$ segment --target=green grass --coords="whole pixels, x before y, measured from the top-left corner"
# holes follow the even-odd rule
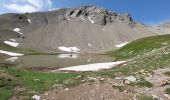
[[[156,36],[144,38],[136,40],[130,43],[119,49],[118,50],[109,52],[109,55],[115,57],[117,57],[119,59],[128,59],[144,53],[147,52],[152,51],[154,49],[162,47],[166,45],[169,45],[170,43],[170,35],[158,35],[160,36]]]
[[[139,98],[139,100],[156,100],[152,98],[152,96],[141,95]]]
[[[109,70],[105,70],[97,72],[94,73],[101,76],[109,76],[114,77],[120,75],[130,75],[141,70],[150,70],[150,71],[154,70],[158,68],[162,68],[167,67],[170,65],[170,35],[161,35],[159,36],[148,37],[146,38],[140,39],[130,43],[123,47],[115,51],[110,52],[109,55],[115,57],[119,60],[128,60],[127,64],[123,66],[114,68]],[[130,53],[128,53],[132,51],[134,52]]]
[[[81,82],[77,79],[75,78],[80,74],[76,73],[46,73],[34,71],[30,71],[24,70],[13,68],[2,68],[1,66],[0,70],[7,74],[11,75],[12,76],[16,77],[16,80],[7,81],[9,80],[2,77],[0,79],[0,96],[0,100],[5,100],[7,98],[11,97],[11,95],[14,95],[14,91],[13,90],[16,86],[23,87],[28,91],[23,92],[25,93],[24,94],[30,95],[29,92],[31,91],[35,91],[37,93],[43,93],[45,91],[52,89],[54,85],[59,85],[68,86],[72,86],[76,84],[76,85],[80,83]]]
[[[111,86],[115,89],[118,89],[120,93],[121,92],[124,92],[125,91],[127,87],[125,86],[113,86],[115,85]]]
[[[39,53],[35,50],[29,49],[20,48],[16,48],[8,45],[1,42],[0,43],[0,48],[3,50],[14,52],[23,53]]]
[[[42,55],[47,54],[48,55],[53,54],[57,54],[55,53],[45,52],[38,50],[31,49],[27,48],[21,48],[13,47],[9,45],[5,44],[1,42],[0,41],[0,46],[1,50],[3,50],[11,52],[21,53],[27,55],[37,55],[44,54]]]
[[[138,79],[140,80],[130,83],[129,85],[132,86],[144,87],[148,87],[149,88],[153,87],[153,84],[147,81],[143,78]]]
[[[167,88],[165,91],[165,93],[170,95],[170,88]]]
[[[12,92],[13,86],[15,86],[14,82],[13,84],[12,81],[10,81],[7,79],[3,77],[0,77],[0,100],[7,100],[11,95],[12,97]]]

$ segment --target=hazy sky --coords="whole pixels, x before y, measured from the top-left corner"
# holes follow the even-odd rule
[[[0,0],[0,13],[18,12],[20,13],[27,12],[44,11],[56,9],[66,7],[75,7],[83,5],[94,5],[103,7],[108,9],[112,11],[123,13],[126,12],[130,13],[135,20],[140,22],[144,22],[146,24],[155,24],[159,23],[163,21],[170,20],[170,0]]]

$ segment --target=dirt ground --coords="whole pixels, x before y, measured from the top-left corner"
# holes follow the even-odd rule
[[[53,91],[48,91],[43,94],[42,95],[41,99],[44,100],[131,100],[132,97],[133,99],[133,95],[132,93],[128,93],[124,92],[120,93],[118,90],[114,89],[113,88],[111,84],[107,83],[93,82],[95,83],[89,83],[83,84],[72,88],[68,88],[62,89],[64,88],[59,89],[51,90]]]
[[[164,92],[166,88],[170,87],[169,83],[170,77],[167,76],[162,73],[164,73],[170,70],[169,68],[165,69],[159,69],[155,71],[151,74],[150,75],[145,77],[145,79],[153,84],[153,87],[150,88],[146,87],[140,87],[134,86],[136,87],[128,86],[127,86],[125,90],[121,91],[120,90],[113,87],[114,86],[125,86],[125,83],[122,83],[122,77],[126,77],[128,76],[124,76],[113,79],[107,78],[108,79],[100,78],[94,78],[94,82],[87,82],[78,86],[69,88],[60,88],[48,91],[42,94],[40,99],[43,100],[140,100],[139,98],[141,95],[150,96],[156,100],[170,100],[170,96]]]

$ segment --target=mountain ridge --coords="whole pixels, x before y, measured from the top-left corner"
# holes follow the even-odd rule
[[[116,45],[118,45],[126,42],[130,42],[138,38],[150,36],[159,34],[152,31],[143,25],[133,21],[132,17],[128,14],[122,14],[116,13],[100,7],[94,6],[81,6],[83,7],[71,8],[66,8],[53,11],[41,12],[28,13],[20,14],[8,14],[0,16],[0,21],[3,20],[5,24],[0,24],[1,28],[8,30],[12,30],[15,28],[19,28],[22,33],[24,38],[20,39],[16,38],[17,42],[19,42],[19,48],[32,48],[38,50],[50,52],[61,53],[68,53],[68,50],[64,51],[59,49],[60,47],[75,48],[79,49],[79,53],[99,53],[117,49]]]

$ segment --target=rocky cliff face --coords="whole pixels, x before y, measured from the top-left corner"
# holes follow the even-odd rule
[[[76,9],[70,9],[66,11],[66,19],[69,20],[73,19],[78,18],[82,20],[88,20],[92,22],[93,23],[100,25],[104,25],[111,24],[115,22],[121,22],[126,23],[130,25],[134,24],[134,23],[130,15],[128,14],[119,14],[112,12],[108,11],[107,9],[101,8],[94,6],[83,6],[85,7],[81,7]]]
[[[132,17],[128,14],[120,14],[110,11],[106,9],[94,6],[82,6],[84,7],[72,8],[67,8],[54,11],[42,12],[29,13],[21,14],[6,14],[0,16],[0,30],[0,35],[4,34],[2,30],[7,30],[12,31],[21,35],[20,39],[14,37],[19,44],[19,48],[31,48],[44,51],[61,53],[64,52],[70,52],[89,53],[93,53],[104,52],[118,48],[117,45],[120,45],[126,42],[126,43],[139,38],[153,35],[157,35],[151,31],[143,25],[137,23],[133,21]],[[18,27],[19,31],[13,31]],[[9,35],[6,34],[8,38]],[[2,40],[2,36],[0,39]]]

